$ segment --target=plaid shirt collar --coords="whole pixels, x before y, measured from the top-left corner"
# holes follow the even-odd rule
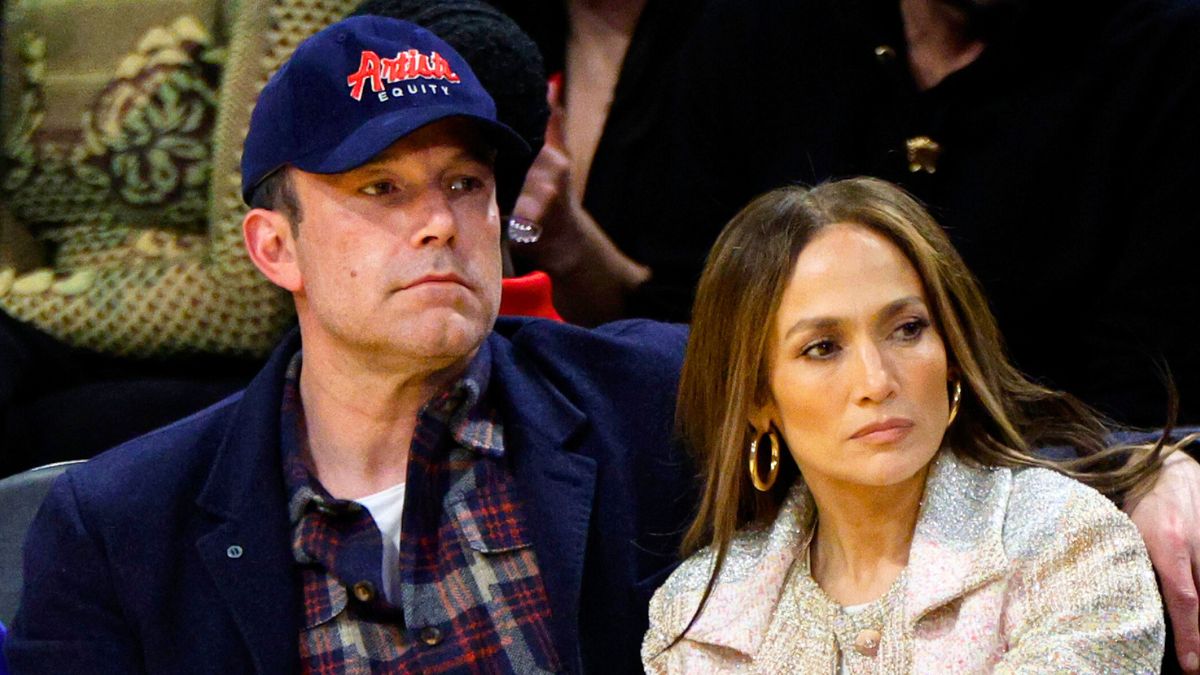
[[[408,483],[398,564],[399,588],[382,594],[384,541],[370,513],[357,502],[332,499],[303,462],[304,416],[298,388],[302,359],[295,355],[287,371],[281,413],[282,457],[292,522],[292,550],[299,576],[301,671],[332,675],[370,670],[375,673],[460,673],[486,653],[487,671],[531,673],[562,670],[548,626],[551,612],[515,483],[507,468],[501,422],[487,396],[492,357],[485,343],[459,380],[428,402],[419,413],[409,452]]]
[[[490,347],[486,340],[469,363],[463,375],[447,389],[430,400],[418,414],[418,429],[435,421],[448,427],[454,440],[459,446],[470,449],[483,456],[502,458],[505,452],[502,426],[497,423],[495,410],[487,403],[487,388],[490,381],[492,361]],[[316,508],[338,511],[362,509],[358,503],[332,497],[312,474],[303,458],[302,441],[307,433],[299,386],[303,351],[297,351],[286,368],[280,421],[281,445],[285,484],[287,491],[290,523],[295,526],[315,501]]]

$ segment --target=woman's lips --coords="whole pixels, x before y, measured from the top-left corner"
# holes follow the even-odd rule
[[[892,443],[902,439],[913,429],[914,425],[912,420],[904,418],[891,418],[872,423],[861,428],[852,435],[851,439],[874,444]]]

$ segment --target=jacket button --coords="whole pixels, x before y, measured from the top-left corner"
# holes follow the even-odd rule
[[[857,652],[865,656],[873,657],[877,654],[881,638],[880,630],[867,629],[858,633],[856,637],[854,647]]]
[[[375,589],[372,583],[368,581],[361,581],[354,584],[352,588],[352,592],[355,598],[361,602],[370,602],[375,596]]]
[[[324,500],[314,500],[315,508],[317,511],[325,515],[337,517],[349,514],[354,512],[354,505],[339,503],[330,503]]]
[[[425,627],[420,632],[419,636],[421,641],[428,646],[437,646],[443,639],[443,635],[441,630],[435,627]]]

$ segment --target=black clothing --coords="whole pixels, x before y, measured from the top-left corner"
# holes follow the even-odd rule
[[[1182,421],[1200,421],[1200,355],[1187,318],[1200,306],[1200,287],[1194,262],[1200,214],[1190,196],[1200,184],[1200,63],[1193,48],[1200,39],[1200,4],[1194,0],[1101,0],[1080,10],[1066,2],[1026,3],[1011,23],[999,26],[980,58],[927,91],[919,92],[909,71],[898,2],[851,0],[715,1],[701,20],[682,62],[681,91],[674,114],[678,129],[661,182],[615,205],[629,213],[661,203],[647,250],[673,255],[676,268],[668,281],[650,258],[657,279],[691,291],[687,267],[697,271],[723,222],[758,193],[784,184],[868,174],[898,182],[928,204],[984,286],[1017,366],[1048,384],[1070,391],[1126,422],[1152,426],[1164,423],[1167,405],[1160,369],[1169,366],[1182,396]],[[910,172],[906,139],[926,135],[942,147],[934,174]],[[623,220],[618,211],[607,222]]]
[[[209,355],[165,360],[143,360],[110,356],[66,345],[30,325],[21,323],[0,311],[0,478],[42,464],[86,458],[206,407],[245,387],[262,361]]]
[[[680,54],[709,0],[648,0],[640,16],[619,73],[608,116],[592,160],[582,204],[623,254],[654,269],[654,277],[631,299],[632,314],[670,320],[686,319],[693,280],[682,284],[672,281],[679,274],[689,279],[699,271],[690,264],[678,269],[673,251],[659,249],[651,231],[659,227],[653,191],[661,187],[665,175],[676,169],[666,149],[673,121],[670,94],[681,69]],[[541,48],[548,74],[565,71],[565,50],[569,27],[564,2],[529,2],[525,0],[488,0],[513,18]]]

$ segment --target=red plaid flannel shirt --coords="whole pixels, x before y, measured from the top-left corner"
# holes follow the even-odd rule
[[[302,672],[329,675],[347,673],[529,673],[559,671],[560,665],[549,630],[550,608],[506,458],[501,423],[485,397],[492,362],[485,343],[461,380],[422,409],[410,450],[399,565],[401,569],[400,606],[392,606],[382,594],[382,536],[368,510],[355,502],[332,498],[309,471],[299,451],[304,425],[298,386],[301,358],[298,352],[287,372],[281,421],[283,459],[293,533],[293,551],[301,580],[303,623],[299,628]]]

